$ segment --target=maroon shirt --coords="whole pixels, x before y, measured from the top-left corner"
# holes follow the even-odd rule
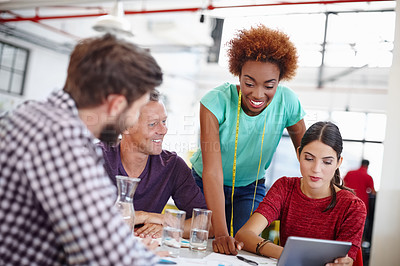
[[[364,203],[357,197],[349,191],[345,190],[340,190],[337,194],[337,202],[335,207],[325,212],[323,212],[331,201],[331,197],[319,199],[312,199],[303,194],[300,188],[300,184],[301,178],[296,178],[282,177],[275,182],[259,205],[256,211],[264,216],[270,223],[276,220],[280,220],[280,241],[282,246],[284,246],[289,236],[295,236],[352,242],[352,246],[348,252],[348,256],[355,260],[357,253],[360,248],[366,214],[366,209]]]
[[[182,158],[181,158],[174,152],[163,150],[160,155],[150,155],[144,170],[138,178],[141,179],[134,195],[134,209],[137,211],[143,211],[161,213],[170,197],[172,197],[178,209],[186,211],[186,218],[191,218],[193,208],[207,208],[204,196],[195,182],[190,169]],[[107,172],[116,187],[116,175],[121,175],[128,176],[122,164],[120,154],[120,145],[109,147],[102,143],[98,145],[102,148],[105,162],[104,165]]]

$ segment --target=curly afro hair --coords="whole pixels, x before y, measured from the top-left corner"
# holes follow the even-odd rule
[[[227,43],[228,46],[229,70],[234,76],[240,76],[243,65],[248,61],[270,62],[276,64],[280,70],[280,80],[290,80],[295,76],[297,67],[297,58],[298,60],[297,50],[293,43],[290,41],[288,35],[278,30],[270,29],[263,25],[260,25],[256,27],[252,27],[248,30],[239,30],[234,38]]]

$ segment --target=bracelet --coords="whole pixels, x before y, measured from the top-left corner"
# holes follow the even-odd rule
[[[256,254],[259,255],[263,255],[260,253],[260,249],[265,245],[268,243],[272,243],[273,242],[267,239],[263,239],[263,240],[258,243],[257,242],[256,250]]]

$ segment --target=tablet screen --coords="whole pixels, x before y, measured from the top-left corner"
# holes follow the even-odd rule
[[[294,237],[292,236],[288,238],[283,251],[278,261],[277,266],[321,266],[327,263],[332,262],[337,258],[346,256],[348,252],[352,245],[352,243],[350,242],[317,239],[301,237]]]

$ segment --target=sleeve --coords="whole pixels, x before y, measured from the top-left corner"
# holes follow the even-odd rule
[[[285,199],[285,193],[286,189],[285,188],[286,178],[282,177],[276,181],[268,191],[262,202],[259,205],[255,212],[262,214],[267,220],[269,225],[276,220],[280,219],[280,215],[284,205]]]
[[[369,175],[368,176],[368,186],[371,190],[373,188],[375,190],[374,186],[374,182],[372,177]]]
[[[287,119],[285,127],[289,127],[295,124],[304,118],[305,114],[306,114],[303,108],[302,107],[297,95],[290,89],[286,87],[282,87],[285,101],[285,106],[286,106],[285,110]]]
[[[186,219],[191,218],[193,208],[202,208],[207,209],[207,207],[204,196],[200,189],[197,185],[192,174],[190,169],[187,165],[183,159],[178,156],[176,162],[173,175],[176,176],[172,193],[172,197],[178,209],[186,211]]]
[[[352,246],[347,255],[355,260],[357,253],[361,246],[361,242],[363,233],[366,216],[366,208],[364,203],[359,199],[352,200],[345,213],[341,224],[338,232],[336,240],[341,241],[347,241],[352,242]]]
[[[225,84],[210,91],[205,94],[200,101],[203,106],[207,108],[217,119],[220,125],[225,119],[225,114],[227,107],[228,98],[227,94],[223,91],[221,90],[226,86],[228,86],[228,91],[229,89],[229,83],[225,83]]]
[[[37,198],[48,217],[67,257],[68,264],[95,265],[153,265],[158,261],[157,257],[140,242],[134,238],[129,228],[123,221],[117,210],[113,208],[115,197],[115,192],[102,166],[101,156],[84,133],[77,133],[75,129],[67,129],[61,128],[60,133],[45,139],[38,146],[31,149],[40,149],[40,152],[32,153],[33,163],[31,178],[32,188]]]
[[[103,158],[103,164],[106,171],[108,175],[114,184],[115,186],[116,184],[116,180],[115,176],[117,175],[118,171],[118,165],[115,161],[114,149],[101,142],[100,142],[96,144],[99,149],[101,149]]]

